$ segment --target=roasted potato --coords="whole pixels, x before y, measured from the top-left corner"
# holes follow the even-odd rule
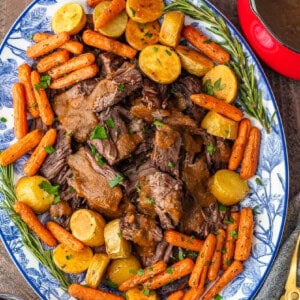
[[[152,291],[148,294],[150,295],[146,295],[144,291],[141,287],[136,287],[138,288],[133,288],[127,291],[126,292],[125,294],[126,300],[159,300],[159,298],[155,291]]]
[[[203,55],[199,52],[189,47],[181,45],[180,45],[175,48],[176,52],[180,58],[182,67],[187,71],[192,74],[198,76],[202,76],[204,75],[214,67],[214,63],[208,58]]]
[[[126,281],[127,280],[135,274],[136,274],[141,267],[139,260],[135,257],[131,256],[127,258],[117,259],[112,261],[108,268],[108,272],[107,272],[109,280],[119,285]]]
[[[93,255],[91,248],[87,247],[80,251],[75,251],[69,248],[65,245],[63,244],[59,244],[53,251],[53,260],[56,266],[63,271],[67,273],[73,273],[75,274],[83,272],[87,270],[92,259]]]
[[[125,11],[125,10],[118,15],[110,22],[104,26],[97,30],[98,31],[102,34],[106,36],[116,38],[121,36],[124,32],[128,21],[128,17]],[[95,8],[93,12],[93,20],[94,24],[99,15],[102,14],[106,7],[110,5],[111,1],[103,1],[98,4]]]
[[[244,198],[249,192],[249,188],[246,180],[241,179],[238,173],[231,171],[227,169],[222,169],[224,170],[219,170],[214,174],[209,183],[209,189],[213,195],[217,198],[218,201],[227,206],[236,204]]]
[[[179,43],[181,37],[181,33],[184,23],[184,15],[182,12],[176,11],[172,11],[165,14],[164,17],[159,35],[159,42],[162,44],[175,48]]]
[[[234,101],[237,95],[238,89],[238,82],[235,73],[228,66],[224,65],[218,65],[213,68],[208,72],[207,72],[203,78],[203,84],[205,92],[219,99],[223,100],[228,103],[230,103]]]
[[[70,35],[74,35],[76,34],[83,29],[86,23],[87,19],[86,15],[83,8],[80,4],[74,3],[67,3],[59,8],[55,13],[52,19],[51,25],[53,30],[55,33],[66,32],[70,34]]]
[[[108,265],[110,261],[109,257],[104,253],[95,253],[93,257],[88,268],[85,279],[86,283],[89,287],[96,288],[98,287],[102,280],[106,271]]]
[[[126,39],[129,44],[134,48],[138,50],[143,50],[146,46],[150,45],[155,44],[158,42],[159,38],[160,24],[156,21],[152,22],[143,24],[136,22],[131,19],[130,19],[127,24],[125,32]]]
[[[21,177],[16,184],[15,189],[16,196],[18,200],[25,203],[33,209],[38,214],[46,212],[50,207],[55,197],[53,194],[49,194],[46,190],[41,187],[42,181],[51,186],[50,182],[45,178],[41,176],[35,175],[37,176],[29,176]]]
[[[109,258],[115,259],[120,258],[126,258],[130,256],[131,252],[131,245],[129,241],[125,240],[122,236],[120,229],[120,220],[118,219],[114,219],[116,220],[111,221],[105,226],[104,231],[104,235],[106,250],[107,255],[108,254]]]
[[[154,81],[159,82],[157,83],[167,84],[171,83],[177,79],[181,72],[181,65],[180,60],[177,54],[169,47],[157,44],[145,47],[140,53],[139,60],[139,65],[144,74]]]
[[[213,111],[209,111],[203,119],[201,123],[201,127],[207,130],[207,132],[215,136],[233,140],[236,139],[238,130],[238,122],[229,119]]]
[[[127,0],[126,5],[126,11],[129,17],[133,20],[140,23],[146,23],[154,21],[160,18],[162,15],[164,7],[164,1],[162,0],[149,0],[145,1],[135,0]]]
[[[104,228],[106,223],[102,216],[98,213],[94,211],[87,209],[79,209],[72,214],[70,221],[70,228],[74,236],[85,244],[85,245],[93,247],[100,246],[104,244]]]

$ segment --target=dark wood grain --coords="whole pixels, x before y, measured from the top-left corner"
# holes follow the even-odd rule
[[[274,93],[276,100],[282,119],[283,125],[285,132],[289,157],[290,183],[290,199],[299,192],[300,188],[298,181],[300,177],[300,99],[300,81],[296,81],[284,77],[274,72],[266,66],[262,64]],[[9,257],[3,245],[0,242],[0,292],[14,293],[24,298],[24,300],[34,300],[39,299],[20,274]],[[0,0],[0,40],[2,40],[7,31],[23,9],[32,1],[29,0]],[[226,15],[231,22],[239,28],[238,23],[238,19],[236,7],[236,0],[212,0],[211,2],[222,12]],[[283,240],[283,242],[290,231],[295,225],[293,221],[296,220],[295,216],[296,212],[291,210],[288,214],[288,223]]]

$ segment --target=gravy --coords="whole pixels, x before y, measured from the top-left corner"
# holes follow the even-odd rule
[[[266,25],[274,35],[276,37],[284,44],[289,47],[300,52],[300,0],[252,0],[253,7]]]

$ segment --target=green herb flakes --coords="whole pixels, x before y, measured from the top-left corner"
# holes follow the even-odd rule
[[[39,187],[45,191],[49,194],[54,195],[58,195],[59,193],[59,187],[60,189],[59,185],[50,185],[52,184],[46,181],[42,181],[39,185]]]
[[[7,121],[8,120],[4,117],[1,117],[0,120],[2,123],[6,123]]]
[[[207,146],[207,150],[210,156],[211,156],[215,153],[216,149],[212,144],[208,144]]]
[[[122,83],[118,85],[117,89],[119,92],[123,92],[125,89],[125,85],[126,84]]]
[[[172,52],[167,49],[165,51],[168,56],[171,56],[172,54]]]
[[[154,125],[160,127],[158,126],[163,126],[164,124],[164,123],[158,120],[155,120],[153,123]]]
[[[56,151],[54,147],[50,146],[46,146],[44,147],[45,151],[49,154],[52,154]]]
[[[107,125],[109,128],[114,128],[115,127],[115,123],[113,119],[111,118],[109,118],[105,121]]]
[[[143,269],[139,269],[137,272],[138,277],[139,276],[143,276],[144,274],[144,270]]]
[[[91,136],[91,139],[103,139],[101,140],[107,139],[107,134],[105,128],[103,126],[97,125],[94,129]]]
[[[44,89],[48,88],[50,85],[51,79],[50,75],[44,75],[40,77],[40,81],[39,83],[34,85],[35,90]]]
[[[118,175],[109,181],[109,186],[112,188],[118,185],[123,182],[124,178],[121,174],[116,174]]]
[[[174,270],[174,267],[168,267],[165,272],[169,274],[173,274]]]
[[[168,162],[168,167],[173,168],[174,168],[175,164],[174,166],[174,163],[171,161]]]

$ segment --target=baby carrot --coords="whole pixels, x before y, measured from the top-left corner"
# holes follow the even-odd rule
[[[77,298],[80,300],[103,300],[101,299],[110,300],[124,300],[124,298],[120,296],[107,292],[97,289],[86,287],[85,286],[74,283],[70,285],[68,289],[68,293],[73,297]]]
[[[51,69],[48,73],[53,79],[56,79],[67,74],[71,72],[82,68],[90,65],[95,62],[95,58],[94,54],[90,53],[85,53],[74,57],[62,64]]]
[[[234,106],[207,94],[191,94],[190,98],[195,104],[205,108],[209,110],[212,110],[223,115],[223,116],[227,117],[232,120],[236,121],[240,121],[241,120],[243,116],[243,112],[241,110]]]
[[[39,144],[33,152],[23,168],[23,172],[28,176],[32,176],[36,174],[46,158],[48,154],[46,150],[45,151],[45,147],[49,146],[53,146],[56,141],[57,133],[56,129],[52,128],[50,129],[49,129],[41,140]]]
[[[240,213],[240,219],[238,233],[238,238],[236,242],[236,246],[234,258],[236,260],[244,261],[247,260],[250,254],[251,250],[253,234],[253,229],[254,223],[253,216],[253,212],[251,208],[242,208],[241,212]]]
[[[257,168],[259,155],[260,145],[260,138],[261,140],[260,130],[256,127],[252,127],[249,134],[249,138],[245,149],[244,156],[242,161],[240,173],[240,177],[243,179],[248,179],[255,175],[256,170]]]
[[[85,245],[80,241],[76,238],[68,231],[63,227],[56,223],[51,221],[50,221],[45,224],[47,228],[60,243],[65,245],[71,249],[75,251],[79,251],[83,249],[84,249]]]
[[[143,271],[142,275],[137,275],[139,274],[134,275],[119,286],[119,290],[122,291],[126,291],[136,286],[145,282],[154,276],[165,271],[166,269],[166,263],[162,261],[158,261],[158,262],[147,268],[143,270]]]
[[[120,56],[126,57],[131,59],[135,57],[137,53],[137,50],[129,46],[114,39],[106,37],[103,35],[97,32],[88,29],[83,32],[83,33],[82,37],[85,44],[98,48],[102,50],[109,51],[114,53]]]
[[[203,300],[210,300],[214,298],[222,289],[240,273],[242,272],[243,268],[243,264],[239,261],[234,261],[229,267],[221,276],[218,280],[208,291],[205,295],[204,294]]]
[[[30,114],[33,118],[36,118],[40,116],[37,102],[34,94],[33,87],[31,83],[31,67],[27,64],[21,64],[18,68],[18,73],[19,81],[24,85],[26,97],[27,109]]]
[[[197,257],[196,263],[191,275],[189,279],[189,286],[191,287],[195,287],[195,288],[199,287],[200,280],[201,274],[204,268],[204,266],[208,266],[210,263],[215,250],[216,243],[216,239],[215,235],[211,234],[209,234],[206,238],[204,242],[203,246]]]
[[[36,71],[35,70],[31,72],[31,81],[34,88],[34,91],[40,112],[40,116],[44,124],[48,126],[52,124],[54,119],[54,113],[50,104],[45,90],[44,89],[39,87],[40,81],[40,74]]]
[[[1,154],[0,152],[0,165],[5,166],[10,164],[14,162],[27,153],[34,149],[39,143],[43,136],[43,131],[39,129],[36,129],[28,133],[22,138],[14,144],[12,144],[9,148],[5,149]]]
[[[189,42],[194,46],[197,48],[207,56],[216,62],[223,64],[227,63],[230,59],[230,55],[226,50],[216,43],[212,41],[205,35],[197,29],[194,27],[190,25],[183,27],[182,34],[182,36]]]
[[[164,236],[165,239],[168,243],[178,247],[184,248],[190,250],[199,252],[201,249],[203,245],[203,241],[191,237],[182,233],[172,230],[166,230]]]
[[[217,240],[216,244],[216,248],[213,256],[212,261],[209,267],[208,274],[208,280],[210,281],[214,281],[217,277],[219,273],[221,267],[222,257],[222,249],[223,249],[226,236],[226,234],[224,230],[222,229],[218,229],[216,238]]]
[[[240,121],[237,138],[234,143],[232,148],[231,153],[228,164],[228,169],[231,170],[236,170],[240,164],[243,158],[244,153],[247,141],[248,141],[249,134],[251,126],[251,121],[248,119],[243,119]]]
[[[227,226],[226,233],[225,245],[224,246],[222,258],[222,269],[224,270],[228,269],[229,265],[232,263],[234,256],[236,241],[238,234],[239,219],[240,217],[238,212],[233,212],[232,214],[231,212],[230,222]]]
[[[27,134],[28,130],[27,116],[26,109],[26,99],[24,85],[21,83],[16,83],[13,85],[12,92],[13,99],[14,115],[14,134],[17,139],[19,139],[23,137]]]
[[[167,268],[164,272],[157,275],[151,278],[147,281],[144,284],[145,287],[151,290],[157,289],[158,288],[172,281],[176,280],[185,276],[191,273],[194,267],[194,263],[192,259],[188,258],[185,259],[177,262],[171,266]]]
[[[205,289],[204,287],[193,287],[195,288],[190,288],[185,294],[183,298],[183,300],[199,300],[200,296],[204,293]]]
[[[21,218],[36,235],[46,244],[51,247],[55,247],[57,243],[52,233],[45,228],[31,208],[26,204],[22,202],[18,201],[14,204],[13,209],[19,214]]]
[[[177,291],[176,291],[171,294],[167,297],[167,300],[182,300],[184,296],[185,293],[183,292],[185,291],[179,290]]]
[[[52,89],[60,89],[66,87],[67,87],[83,80],[85,80],[93,77],[96,76],[99,70],[97,66],[98,65],[92,64],[90,65],[74,71],[63,77],[53,80],[49,87]]]
[[[117,16],[121,11],[125,9],[126,4],[125,0],[112,0],[110,4],[106,7],[96,20],[95,23],[95,30],[101,29],[101,28],[107,24]]]
[[[69,53],[67,50],[63,49],[58,49],[58,50],[42,58],[37,64],[37,68],[38,72],[43,73],[51,69],[52,68],[60,65],[63,64],[69,60]]]

